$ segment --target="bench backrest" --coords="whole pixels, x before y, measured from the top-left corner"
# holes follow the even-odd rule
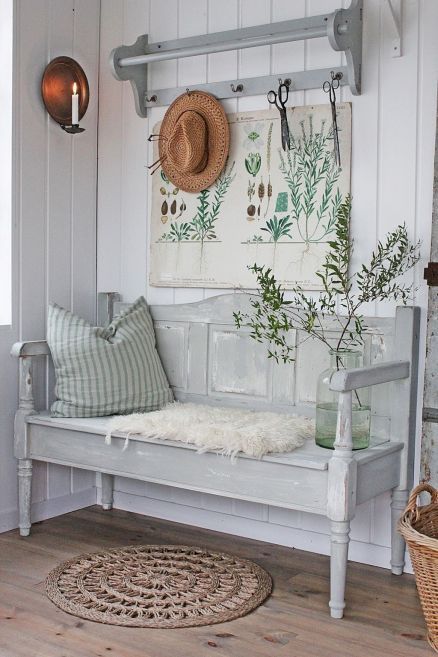
[[[217,403],[234,406],[244,405],[256,409],[284,410],[301,414],[314,415],[317,379],[320,372],[329,366],[329,352],[323,344],[312,340],[303,341],[297,348],[295,362],[285,364],[267,358],[266,347],[252,340],[247,329],[237,329],[234,324],[233,311],[250,311],[250,295],[238,292],[216,296],[196,303],[151,306],[159,352],[177,400],[207,403]],[[408,360],[411,364],[410,380],[376,386],[372,389],[372,433],[377,436],[408,441],[408,434],[415,430],[412,425],[409,430],[400,423],[413,422],[417,383],[417,364],[419,321],[419,308],[397,307],[396,318],[366,317],[367,328],[363,352],[365,365],[391,360]],[[340,332],[334,322],[325,322],[334,340]],[[114,313],[129,305],[114,301]],[[293,336],[298,344],[304,336]]]

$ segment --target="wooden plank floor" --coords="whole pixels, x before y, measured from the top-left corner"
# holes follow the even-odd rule
[[[118,511],[104,512],[97,506],[33,525],[31,537],[24,539],[15,531],[0,535],[0,657],[157,657],[419,657],[433,654],[425,638],[425,629],[413,578],[408,575],[397,577],[382,569],[351,563],[349,567],[346,617],[341,621],[332,620],[327,612],[329,563],[327,557]],[[53,605],[45,596],[44,581],[46,574],[61,561],[81,553],[129,544],[145,544],[149,543],[175,543],[201,546],[229,552],[254,560],[270,572],[274,580],[274,592],[264,605],[246,617],[232,622],[208,627],[168,630],[124,628],[93,623],[68,615]]]

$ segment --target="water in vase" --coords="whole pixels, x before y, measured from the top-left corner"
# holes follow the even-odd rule
[[[334,439],[336,431],[338,406],[336,402],[326,402],[316,404],[316,442],[319,446],[333,449]],[[369,433],[371,410],[369,405],[357,405],[353,404],[352,423],[353,450],[363,449],[369,446]]]

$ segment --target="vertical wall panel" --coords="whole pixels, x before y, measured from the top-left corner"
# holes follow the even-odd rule
[[[239,4],[238,0],[224,0],[219,3],[215,0],[209,0],[208,5],[208,32],[221,31],[235,29],[239,26]],[[219,81],[225,79],[232,79],[238,77],[238,54],[236,50],[223,53],[215,53],[208,56],[208,81]],[[232,99],[228,99],[224,101],[225,110],[231,112],[236,110],[236,101]]]
[[[271,61],[271,74],[295,71],[303,71],[306,67],[306,58],[307,44],[303,41],[298,41],[290,43],[280,44],[272,46]],[[301,18],[306,15],[306,4],[305,0],[300,0],[292,3],[287,0],[272,0],[272,21],[275,22],[297,18]],[[303,105],[305,101],[304,91],[295,91],[290,94],[289,100],[289,104],[294,105]]]
[[[148,172],[147,168],[148,122],[138,117],[132,102],[132,93],[128,85],[124,85],[121,110],[123,119],[121,165],[122,194],[121,201],[121,241],[124,258],[121,265],[122,288],[129,290],[130,298],[135,298],[144,292],[144,282],[146,275],[146,258],[147,224],[143,223],[140,229],[138,217],[147,215],[147,194]],[[125,8],[123,25],[124,29],[124,42],[131,43],[135,41],[138,35],[149,32],[149,3],[142,0],[135,0],[129,3],[129,11]]]
[[[352,167],[351,190],[354,204],[353,219],[355,243],[351,266],[355,268],[368,258],[376,243],[379,163],[380,81],[380,0],[369,0],[364,6],[363,73],[363,93],[358,104],[348,89],[343,89],[343,99],[352,102]],[[368,304],[364,309],[365,314],[373,315],[375,311],[375,304]]]
[[[55,302],[69,309],[72,291],[72,239],[73,229],[72,204],[72,150],[74,146],[74,138],[68,138],[55,122],[46,115],[47,164],[46,221],[46,302]],[[73,48],[74,43],[74,0],[70,0],[60,3],[55,0],[48,0],[48,42],[47,61],[63,54],[74,58]],[[46,497],[50,499],[70,494],[71,469],[53,464],[48,465]],[[54,383],[53,372],[48,372],[48,390]],[[44,303],[43,310],[47,309]]]
[[[15,81],[15,204],[16,208],[13,259],[17,272],[15,280],[13,340],[29,340],[45,338],[47,302],[56,302],[79,313],[94,322],[96,301],[96,218],[98,75],[100,0],[24,0],[14,3],[15,15],[14,73]],[[76,57],[89,78],[91,99],[88,112],[83,121],[84,133],[72,136],[64,132],[50,118],[44,109],[40,93],[41,78],[45,67],[50,60],[59,55]],[[94,476],[58,466],[36,463],[34,473],[33,490],[34,516],[40,518],[62,512],[95,497]],[[8,485],[8,480],[2,478],[0,486],[0,529],[17,526],[16,488]],[[46,406],[53,379],[47,380],[43,362],[37,371],[38,405]],[[16,463],[12,455],[12,430],[1,438],[11,446],[7,463],[8,471],[15,478]],[[81,491],[80,502],[69,494]],[[12,497],[3,490],[3,485],[14,492]],[[10,407],[11,414],[16,410],[15,398]],[[15,370],[18,363],[11,361]]]
[[[46,279],[46,297],[49,302],[54,301],[65,307],[70,307],[71,289],[71,249],[67,248],[71,243],[72,223],[71,203],[72,199],[72,163],[71,152],[73,139],[68,139],[59,126],[46,115],[44,118],[46,125],[47,163],[47,200],[45,221],[46,225],[46,248],[47,256]],[[55,0],[50,0],[47,5],[48,37],[47,61],[62,55],[73,57],[73,19],[74,0],[70,0],[60,3]],[[66,245],[61,250],[58,245]],[[45,303],[40,309],[45,311]]]
[[[154,0],[150,0],[150,24],[149,37],[152,42],[178,37],[179,25],[179,0],[166,0],[158,3]],[[152,88],[178,86],[178,61],[172,60],[158,63],[156,67],[151,67],[149,80]],[[149,302],[174,303],[174,291],[170,288],[153,288],[144,279],[141,283],[144,289],[146,283],[147,297]],[[151,110],[145,126],[147,133],[152,132],[157,122],[161,120],[165,112],[165,108],[159,108]],[[148,164],[153,163],[154,157],[152,143],[148,150]],[[145,182],[149,191],[151,188],[151,181],[146,169]],[[150,216],[151,208],[151,196],[149,192],[147,205],[148,211],[147,216]],[[150,222],[147,222],[147,238],[149,241],[150,229]],[[129,3],[125,3],[126,10],[129,11],[130,7]],[[146,258],[148,260],[147,244],[145,244]],[[189,13],[190,19],[195,18]]]
[[[270,46],[265,46],[261,47],[240,50],[238,54],[239,68],[238,73],[240,77],[249,77],[261,75],[269,75],[271,67],[270,54],[271,50]],[[247,27],[258,24],[269,23],[271,19],[271,11],[270,2],[266,0],[240,0],[240,27]],[[238,111],[242,111],[258,109],[265,109],[267,105],[266,98],[262,96],[254,97],[243,97],[239,99]]]
[[[46,251],[47,239],[47,181],[48,159],[47,144],[48,116],[41,110],[40,90],[39,83],[44,66],[48,61],[47,54],[49,38],[49,2],[39,2],[39,13],[34,17],[29,5],[16,3],[17,37],[21,40],[15,45],[16,56],[18,50],[19,66],[20,70],[16,79],[19,97],[19,123],[17,127],[19,132],[20,148],[19,174],[22,181],[26,181],[26,188],[20,190],[19,247],[19,291],[20,323],[19,334],[22,339],[36,339],[43,338],[45,334],[45,309],[47,305],[47,255]],[[38,501],[46,498],[47,464],[37,464],[35,471],[35,480],[34,487]],[[27,157],[27,153],[38,154],[38,171],[35,170],[36,157]],[[39,392],[43,391],[44,379],[38,376]],[[44,403],[44,395],[40,394],[36,401],[37,405]],[[20,35],[26,35],[26,46],[23,45]],[[16,465],[13,460],[14,471]]]
[[[18,25],[20,73],[17,83],[19,87],[19,97],[20,177],[23,185],[20,190],[20,305],[23,310],[20,319],[20,336],[24,339],[34,339],[43,338],[45,333],[46,283],[47,259],[46,249],[47,237],[46,217],[47,213],[47,174],[48,162],[47,135],[49,118],[41,108],[40,87],[41,76],[45,66],[48,62],[49,2],[42,0],[37,3],[16,3]],[[38,4],[38,11],[32,10]]]
[[[87,73],[90,89],[90,98],[87,112],[82,121],[82,125],[88,134],[86,139],[73,139],[71,157],[72,166],[71,197],[71,289],[70,306],[72,310],[91,321],[95,321],[96,293],[96,201],[97,177],[97,141],[99,66],[99,42],[100,0],[74,0],[74,10],[73,55],[82,65]]]
[[[348,88],[342,88],[339,98],[353,103],[352,179],[353,211],[351,228],[355,244],[353,266],[365,260],[379,238],[402,221],[406,221],[411,235],[424,240],[426,252],[430,236],[436,81],[436,40],[434,35],[438,24],[438,4],[429,0],[403,0],[403,57],[390,57],[391,32],[389,28],[386,3],[376,0],[364,2],[364,24],[363,95],[353,97]],[[148,251],[144,242],[144,260],[127,263],[128,254],[106,216],[106,208],[111,205],[112,222],[116,227],[121,222],[119,198],[127,193],[128,176],[138,176],[140,164],[135,153],[126,148],[123,157],[124,178],[113,176],[119,154],[118,134],[139,121],[118,114],[117,103],[112,103],[122,86],[127,103],[133,104],[129,85],[115,82],[103,68],[101,72],[100,136],[107,158],[101,165],[99,176],[99,255],[98,259],[99,289],[108,289],[108,281],[114,281],[113,272],[121,269],[119,290],[129,301],[133,288],[146,291],[148,299],[154,303],[181,302],[218,294],[219,290],[156,288],[147,285],[144,273]],[[196,0],[150,0],[150,39],[154,41],[204,32],[206,19],[208,32],[329,12],[342,5],[348,6],[349,0]],[[216,80],[327,66],[339,66],[345,58],[330,48],[325,38],[213,55],[197,58],[166,62],[151,66],[150,75],[154,88]],[[325,527],[319,518],[304,518],[302,514],[289,515],[261,508],[257,511],[234,503],[231,516],[227,502],[205,497],[199,501],[191,494],[186,500],[190,512],[177,505],[180,496],[163,493],[152,512],[177,519],[180,513],[194,523],[221,527],[228,530],[321,551],[327,551]],[[388,561],[388,496],[382,496],[374,503],[360,508],[354,526],[353,557],[387,566]],[[104,8],[101,29],[105,52],[101,51],[102,63],[111,48],[127,42],[126,29]],[[130,228],[142,241],[149,224],[142,194],[130,199],[130,208],[139,210]],[[265,95],[248,99],[230,99],[223,102],[227,112],[268,108]],[[290,104],[327,102],[327,96],[319,89],[291,94]],[[147,1],[117,3],[116,12],[123,4],[125,21],[135,24]],[[156,108],[143,123],[146,137],[153,124],[163,116],[165,108]],[[415,300],[424,308],[427,303],[420,265],[415,273],[420,288]],[[365,314],[388,314],[394,307],[371,304]],[[137,496],[130,504],[138,511],[152,509],[146,499]],[[124,481],[119,481],[120,505],[126,503],[130,490],[124,495]],[[176,502],[169,508],[168,499]],[[269,516],[269,522],[259,522]]]
[[[241,6],[239,0],[228,0],[224,3],[213,0],[209,0],[208,5],[208,32],[212,32],[236,29],[242,26]],[[208,80],[211,81],[228,79],[232,80],[242,76],[241,70],[240,54],[236,51],[229,51],[231,52],[213,54],[208,56]],[[229,98],[224,101],[224,105],[225,111],[230,113],[239,111],[240,107],[240,99]],[[231,290],[211,289],[197,290],[198,298],[218,295],[225,292],[229,292]]]
[[[391,58],[391,41],[386,37],[390,29],[388,10],[385,4],[381,5],[382,23],[381,42],[380,75],[381,85],[379,99],[381,109],[379,129],[379,140],[378,213],[377,236],[379,240],[396,224],[405,222],[411,235],[415,235],[415,206],[416,188],[415,184],[416,166],[416,143],[417,137],[418,49],[419,3],[414,0],[404,0],[403,58]],[[395,302],[379,303],[375,314],[384,315],[394,312]],[[407,276],[412,281],[412,276]]]
[[[419,45],[421,54],[419,58],[418,75],[419,86],[417,139],[417,191],[420,185],[432,187],[437,165],[436,159],[434,169],[426,165],[435,157],[435,146],[433,138],[426,139],[433,131],[433,124],[437,122],[438,117],[421,112],[421,108],[426,104],[436,104],[437,87],[432,87],[429,80],[438,79],[438,40],[432,35],[436,30],[435,20],[437,9],[436,4],[423,0],[420,5]],[[417,443],[417,458],[420,459],[420,446],[422,452],[421,476],[425,476],[428,471],[438,473],[437,454],[433,448],[436,444],[433,439],[436,434],[436,425],[426,424],[422,425],[421,418],[418,418],[418,431],[424,431],[422,447]],[[417,193],[416,200],[417,209],[416,214],[416,236],[422,235],[424,242],[424,253],[425,263],[429,260],[428,247],[430,243],[429,234],[422,231],[420,217],[429,215],[431,208],[431,199],[427,196]],[[426,377],[424,395],[424,407],[435,406],[435,399],[431,399],[430,395],[432,388],[429,382],[430,374],[426,370]],[[423,285],[417,293],[417,303],[426,306],[434,288],[428,291]],[[421,349],[420,369],[425,369],[426,343],[426,336],[424,331],[424,344]],[[435,256],[438,252],[438,245],[434,239],[430,253],[430,259],[435,261]],[[428,342],[433,331],[433,320],[428,329]],[[421,279],[422,271],[416,271],[416,285]],[[434,215],[430,227],[432,233],[432,222],[436,222],[436,202],[435,200]],[[430,52],[426,46],[432,42],[434,50]],[[430,452],[433,455],[431,464],[428,458]],[[429,369],[433,369],[433,358],[431,358],[432,365]],[[429,317],[433,311],[429,307]],[[430,358],[430,349],[428,345],[428,353]]]
[[[5,517],[4,512],[15,507],[17,492],[17,480],[13,456],[13,446],[11,438],[13,430],[14,415],[17,399],[17,369],[10,356],[10,345],[18,335],[16,307],[7,307],[16,293],[16,276],[12,277],[12,264],[17,271],[17,263],[11,261],[12,251],[17,241],[11,215],[11,223],[1,221],[0,240],[6,240],[2,245],[2,252],[12,246],[9,257],[3,252],[0,267],[0,274],[4,286],[11,285],[9,300],[7,290],[2,290],[2,301],[6,305],[0,312],[0,365],[1,369],[0,386],[0,532],[9,526],[8,518]],[[0,138],[0,166],[3,172],[0,194],[4,200],[1,214],[13,211],[14,200],[5,197],[9,193],[14,171],[14,159],[8,167],[9,151],[13,143],[12,135],[8,132],[13,125],[14,109],[10,97],[14,82],[12,67],[14,30],[13,1],[0,3],[0,51],[4,68],[4,81],[0,94],[0,101],[5,108]],[[3,324],[12,321],[13,325]]]
[[[97,258],[99,265],[97,271],[97,285],[99,291],[115,291],[121,289],[121,253],[120,244],[122,220],[121,205],[121,160],[123,127],[122,106],[122,99],[125,85],[117,84],[112,75],[108,63],[109,54],[115,43],[123,43],[123,27],[124,11],[123,4],[118,0],[104,0],[101,9],[101,24],[106,29],[101,29],[100,38],[99,92],[98,153],[99,172],[103,173],[104,183],[98,185],[98,210],[99,220],[97,228]]]
[[[341,53],[334,51],[329,44],[328,39],[324,38],[312,39],[306,43],[306,69],[319,68],[332,66],[335,68],[341,64],[342,57]],[[307,0],[307,15],[312,16],[332,12],[342,4],[337,0]],[[327,95],[320,89],[306,91],[305,96],[305,100],[306,104],[319,103],[323,103],[327,102]]]
[[[208,3],[203,0],[179,0],[178,7],[178,37],[183,38],[207,32],[207,15]],[[198,83],[206,80],[207,62],[207,56],[201,55],[199,56],[182,59],[177,62],[178,85],[187,86]],[[191,15],[191,21],[186,20],[187,15]]]
[[[186,37],[207,32],[210,19],[211,6],[204,0],[179,0],[178,7],[178,37]],[[194,84],[207,82],[207,72],[210,58],[207,56],[199,56],[183,59],[177,62],[177,86],[190,87]],[[191,289],[178,288],[174,290],[173,303],[185,303],[197,301],[203,298],[203,294],[202,289],[198,288]],[[191,16],[193,20],[187,21],[186,19],[187,14]]]

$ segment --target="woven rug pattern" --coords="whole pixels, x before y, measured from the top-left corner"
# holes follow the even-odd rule
[[[148,545],[144,546],[130,546],[79,556],[61,564],[50,573],[46,580],[47,595],[57,606],[68,613],[88,620],[115,625],[155,628],[171,628],[209,625],[229,621],[245,615],[260,605],[270,594],[272,586],[271,576],[257,564],[224,553],[212,552],[194,547],[165,545],[161,546]]]

